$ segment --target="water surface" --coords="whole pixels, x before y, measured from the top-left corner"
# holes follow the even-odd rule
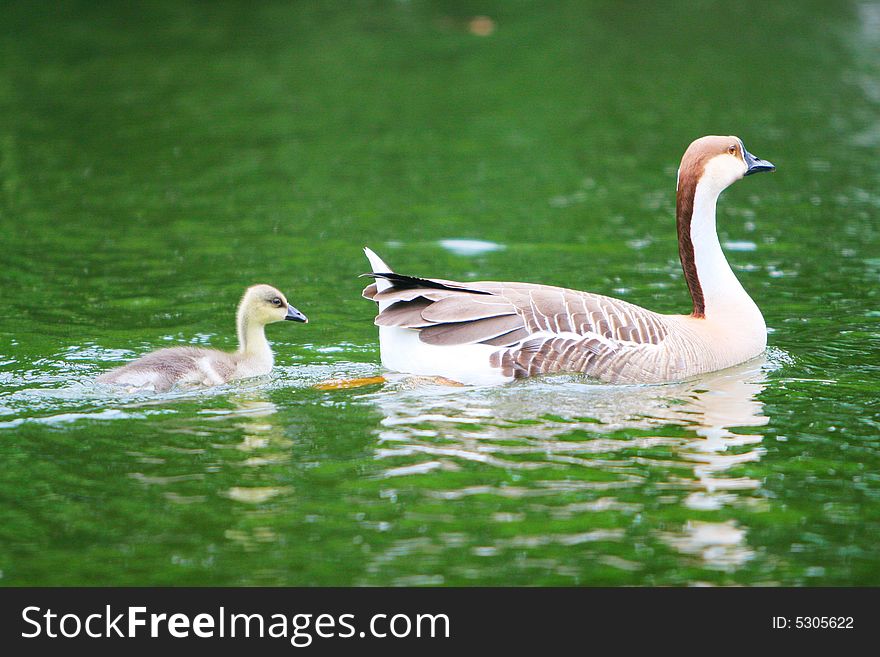
[[[648,2],[625,14],[616,2],[361,2],[338,7],[317,3],[153,3],[96,8],[87,3],[5,3],[0,20],[0,584],[520,585],[880,584],[880,194],[880,6],[872,3],[707,3],[694,0],[671,8]],[[689,140],[706,133],[738,134],[752,152],[777,164],[777,174],[748,178],[723,194],[718,227],[735,271],[766,314],[770,347],[761,359],[692,381],[662,386],[603,387],[574,377],[554,377],[497,388],[450,388],[400,379],[356,389],[320,390],[321,380],[381,374],[372,305],[359,297],[367,243],[401,271],[459,279],[528,280],[602,292],[664,312],[686,312],[689,302],[677,260],[673,213],[676,164]],[[233,308],[244,287],[259,281],[279,286],[312,322],[269,326],[278,361],[273,375],[207,390],[132,395],[95,386],[96,374],[154,348],[186,343],[234,349]]]

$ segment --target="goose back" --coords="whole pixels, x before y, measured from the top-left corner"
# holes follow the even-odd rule
[[[492,282],[457,283],[438,279],[427,279],[388,273],[375,273],[376,277],[391,282],[391,287],[380,292],[374,282],[363,291],[364,298],[389,303],[376,317],[375,324],[381,327],[393,327],[418,331],[420,341],[428,345],[447,346],[481,344],[499,348],[490,355],[490,366],[499,369],[506,378],[519,378],[555,372],[581,372],[597,379],[618,382],[640,382],[668,377],[670,368],[679,363],[664,363],[671,329],[669,318],[624,301],[601,295],[530,283]]]

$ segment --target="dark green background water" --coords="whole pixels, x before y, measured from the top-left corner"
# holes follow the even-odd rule
[[[89,3],[3,3],[0,13],[0,571],[2,584],[578,584],[880,584],[880,232],[880,5],[856,2],[403,2],[146,4],[94,7]],[[469,391],[397,382],[352,390],[320,391],[311,386],[322,379],[380,374],[373,305],[359,298],[367,243],[401,271],[461,279],[529,280],[606,293],[665,312],[687,312],[689,302],[678,266],[673,214],[676,164],[689,141],[706,133],[739,135],[753,153],[776,162],[778,173],[746,179],[723,195],[718,225],[734,268],[765,313],[771,346],[765,359],[685,384],[615,389],[565,377]],[[91,382],[96,374],[153,348],[190,342],[234,349],[233,308],[244,287],[259,281],[282,287],[313,323],[269,327],[278,362],[272,376],[205,391],[112,397]],[[492,17],[492,34],[474,35],[469,23],[476,14]],[[467,252],[444,239],[491,242]]]

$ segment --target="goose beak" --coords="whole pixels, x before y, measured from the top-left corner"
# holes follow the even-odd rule
[[[775,165],[768,161],[756,157],[743,148],[743,152],[744,160],[747,166],[747,170],[744,175],[747,176],[756,173],[766,171],[775,171]]]
[[[288,305],[287,313],[284,319],[289,321],[293,321],[305,323],[308,323],[308,318],[301,312],[291,305]]]

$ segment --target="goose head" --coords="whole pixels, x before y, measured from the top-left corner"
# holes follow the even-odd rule
[[[249,287],[246,291],[239,305],[239,316],[259,325],[264,325],[286,320],[308,323],[308,319],[304,314],[288,303],[286,297],[277,289],[269,285],[260,284]]]
[[[735,136],[712,136],[702,137],[692,142],[683,155],[678,174],[678,187],[685,183],[692,187],[699,183],[711,188],[714,192],[719,193],[735,182],[748,175],[764,171],[775,171],[775,166],[768,161],[758,158],[747,151],[741,139]]]

